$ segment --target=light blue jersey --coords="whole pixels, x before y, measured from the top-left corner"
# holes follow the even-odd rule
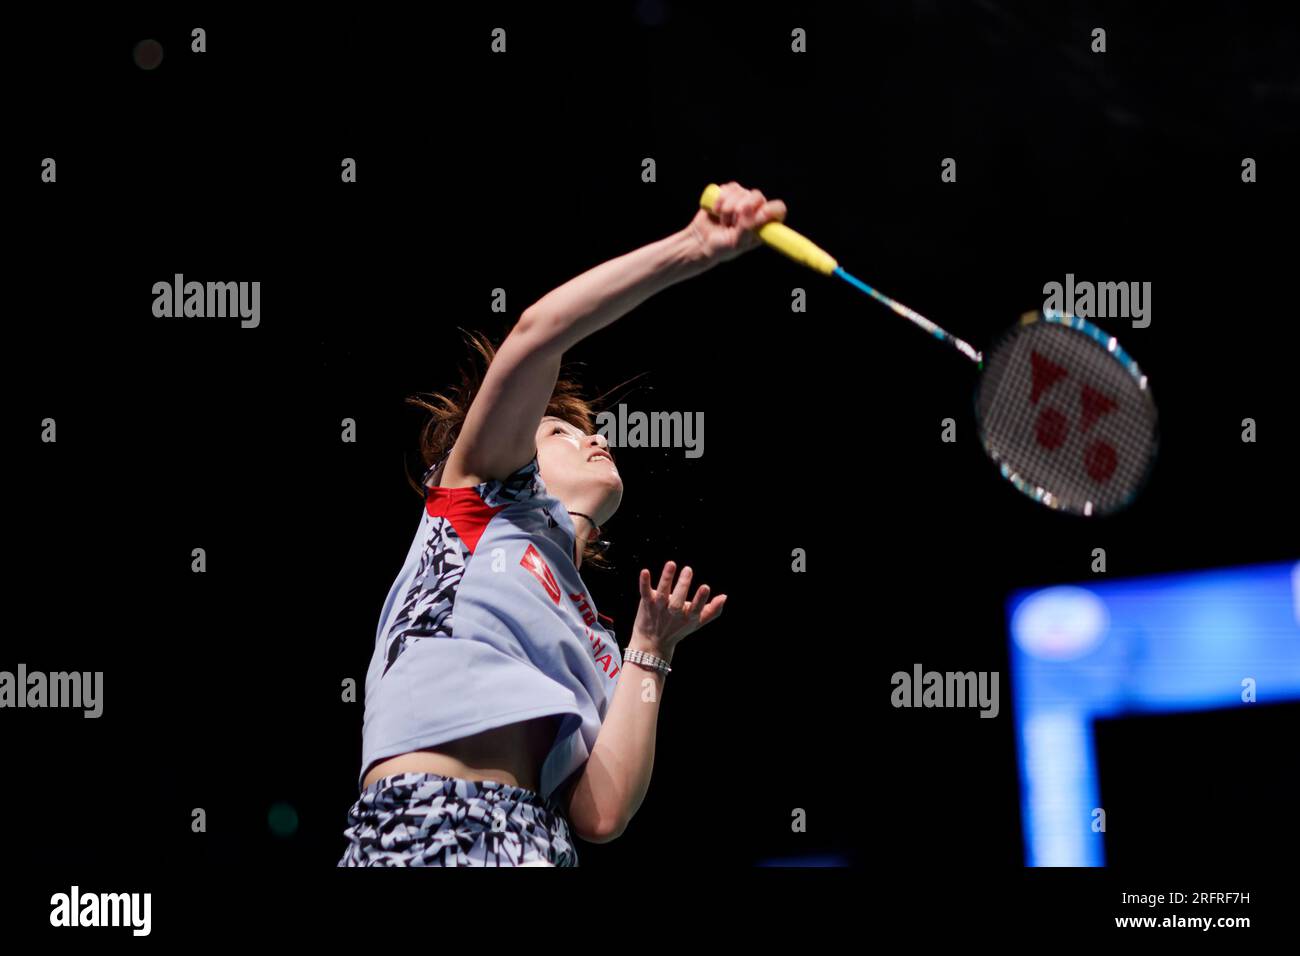
[[[574,564],[576,530],[562,502],[546,492],[535,457],[510,476],[462,488],[427,487],[423,515],[405,561],[385,600],[366,681],[361,781],[376,761],[524,720],[554,714],[565,715],[540,772],[541,795],[547,798],[589,758],[623,664],[613,632],[604,626]]]

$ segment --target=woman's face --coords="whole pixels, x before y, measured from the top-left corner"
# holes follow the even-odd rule
[[[536,435],[539,471],[548,492],[563,502],[567,510],[578,511],[591,516],[599,526],[616,512],[622,497],[622,482],[606,439],[598,434],[584,434],[576,427],[554,416],[546,416],[542,420]]]

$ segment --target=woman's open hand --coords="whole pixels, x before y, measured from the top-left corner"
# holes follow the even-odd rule
[[[767,200],[761,191],[745,189],[734,181],[722,185],[712,211],[701,207],[688,227],[689,231],[700,244],[706,259],[712,262],[723,262],[734,258],[762,244],[755,230],[770,221],[782,221],[787,211],[784,202],[777,200]]]
[[[693,599],[688,599],[693,573],[689,565],[683,569],[674,587],[673,580],[676,570],[675,562],[669,560],[665,565],[657,587],[651,589],[651,571],[642,568],[639,578],[641,599],[633,627],[633,638],[639,638],[651,644],[663,655],[670,655],[680,640],[714,620],[721,614],[726,598],[725,593],[710,599],[709,585],[701,585],[696,591]]]

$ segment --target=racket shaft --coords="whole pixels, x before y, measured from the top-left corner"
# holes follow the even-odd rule
[[[858,288],[940,340],[952,346],[978,364],[982,362],[982,354],[963,340],[954,336],[928,319],[906,306],[881,293],[872,287],[846,272],[838,266],[832,274],[838,276]]]
[[[768,222],[755,231],[762,241],[797,262],[820,273],[837,276],[857,287],[905,318],[924,329],[936,338],[952,346],[978,364],[982,364],[982,354],[964,341],[952,335],[920,314],[888,297],[844,271],[833,257],[799,233],[780,222]],[[700,205],[712,212],[721,189],[715,184],[708,184],[700,199]]]

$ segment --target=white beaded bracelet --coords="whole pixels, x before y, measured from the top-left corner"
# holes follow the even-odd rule
[[[668,674],[672,669],[664,658],[635,649],[629,647],[624,654],[624,661],[636,663],[652,668],[662,674]]]

